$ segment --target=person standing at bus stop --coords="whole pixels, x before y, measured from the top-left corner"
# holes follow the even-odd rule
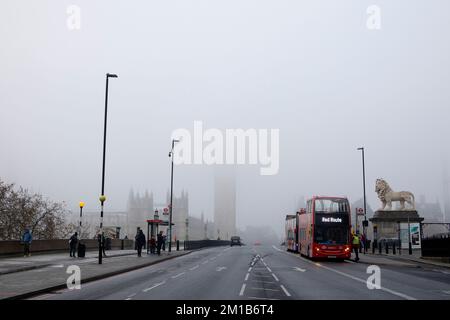
[[[352,247],[356,256],[355,258],[355,262],[357,262],[359,261],[359,257],[358,252],[360,244],[360,240],[358,234],[353,234],[352,237]]]
[[[163,234],[163,231],[159,231],[161,232],[157,235],[157,253],[159,256],[161,252],[161,248],[164,240]]]

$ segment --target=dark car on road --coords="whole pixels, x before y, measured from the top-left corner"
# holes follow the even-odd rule
[[[232,238],[231,236],[230,246],[237,245],[241,246],[242,244],[239,236],[233,236]]]

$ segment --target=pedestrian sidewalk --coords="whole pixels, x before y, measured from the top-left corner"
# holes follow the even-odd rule
[[[33,254],[29,257],[0,257],[0,275],[48,267],[49,266],[59,264],[71,264],[75,261],[78,263],[84,263],[95,258],[98,259],[98,251],[86,251],[86,258],[71,258],[68,253],[53,253]],[[136,250],[106,250],[107,257],[113,257],[136,254]]]
[[[131,250],[115,250],[116,255],[113,256],[113,251],[107,251],[108,257],[103,259],[102,264],[98,264],[98,254],[94,253],[87,254],[87,258],[64,258],[60,254],[46,255],[24,258],[22,265],[34,263],[40,267],[24,270],[19,270],[19,263],[15,267],[17,271],[0,275],[0,299],[9,299],[26,298],[35,295],[56,290],[67,288],[67,278],[73,274],[66,271],[69,266],[79,266],[81,273],[81,283],[97,280],[141,268],[169,259],[175,258],[190,253],[190,251],[182,251],[162,252],[161,256],[155,255],[148,255],[143,253],[142,257],[138,257],[135,250],[131,256]],[[8,260],[12,264],[21,258],[8,258],[6,259],[0,259],[0,265],[7,265]]]
[[[401,254],[395,254],[397,255],[383,253],[379,254],[377,251],[373,255],[371,251],[365,254],[363,253],[359,253],[360,263],[383,264],[403,266],[417,266],[423,264],[438,267],[450,268],[450,263],[421,258],[421,250],[413,250],[412,255],[409,255],[408,250],[403,249]],[[352,254],[352,259],[354,259],[354,254]]]

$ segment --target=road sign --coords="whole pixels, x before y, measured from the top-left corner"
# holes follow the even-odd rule
[[[163,211],[163,215],[168,215],[169,213],[169,209],[168,208],[164,208]]]
[[[364,215],[364,209],[362,208],[357,208],[357,214],[360,215]]]

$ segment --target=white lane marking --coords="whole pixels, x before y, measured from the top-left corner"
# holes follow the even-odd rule
[[[280,281],[279,280],[275,274],[273,273],[271,273],[271,274],[276,281]]]
[[[275,292],[281,291],[277,289],[263,288],[259,288],[253,287],[249,289],[253,290],[257,290],[272,291],[277,291]]]
[[[320,264],[319,263],[315,263],[306,259],[302,257],[300,257],[300,258],[309,263],[311,263],[315,264],[315,265],[325,269],[336,273],[346,277],[362,283],[367,284],[367,281],[365,280],[351,275],[337,270]],[[417,300],[417,299],[402,293],[383,287],[379,287],[381,288],[379,289],[392,294],[398,296],[407,300]]]
[[[291,296],[291,295],[283,285],[280,285],[280,286],[286,295],[287,296]]]
[[[219,272],[228,268],[223,266],[221,267],[217,267],[216,270],[217,271]]]
[[[344,260],[344,262],[349,263],[355,264],[356,262],[348,260]]]
[[[253,267],[255,263],[256,262],[252,262],[251,265]]]
[[[131,298],[127,298],[124,300],[131,300]]]
[[[132,294],[126,297],[131,298],[137,295],[136,294],[136,293],[134,293]]]
[[[266,268],[267,266],[267,265],[264,261],[263,264]]]
[[[274,245],[272,247],[276,250],[281,252],[285,252],[284,251],[278,248]]]
[[[248,296],[247,298],[251,299],[264,300],[279,300],[281,299],[270,298],[266,298],[258,297]]]
[[[272,271],[267,265],[266,267],[269,272],[273,272]]]
[[[206,260],[201,263],[204,264],[205,264],[209,262],[210,261]]]
[[[144,289],[143,292],[146,292],[155,288],[164,284],[166,282],[164,281],[159,283],[158,283],[154,285],[151,287]]]
[[[56,268],[62,268],[65,266],[61,264],[62,265],[51,265],[51,267]]]
[[[276,284],[276,282],[268,281],[255,280],[251,280],[249,281],[261,283],[272,284]]]
[[[239,295],[242,296],[243,296],[246,286],[246,284],[244,283],[241,288]]]
[[[184,272],[182,272],[176,275],[171,277],[173,279],[175,279],[179,277],[184,274],[186,273]]]
[[[307,269],[303,269],[299,267],[294,267],[294,270],[302,272],[305,272],[306,270]]]
[[[249,273],[247,273],[245,277],[245,280],[243,281],[247,281],[249,277]]]
[[[190,271],[197,269],[199,266],[200,265],[197,265],[193,267],[188,270],[192,270]]]
[[[248,272],[251,272],[252,268],[251,266],[248,270]]]

